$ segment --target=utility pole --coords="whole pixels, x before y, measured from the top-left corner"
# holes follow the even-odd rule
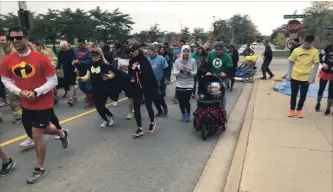
[[[20,23],[21,27],[26,28],[28,30],[30,30],[32,27],[32,16],[30,11],[28,10],[27,9],[27,5],[26,1],[20,1],[18,2],[19,6],[18,14],[20,21]]]
[[[231,33],[232,31],[231,43],[234,44],[234,17],[232,17],[231,22],[232,22],[231,29],[232,30]]]

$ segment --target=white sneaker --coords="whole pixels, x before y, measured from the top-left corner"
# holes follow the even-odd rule
[[[18,145],[21,147],[34,147],[35,143],[34,142],[31,138],[28,137],[28,138],[23,141],[23,142]]]
[[[114,117],[110,117],[108,122],[108,126],[112,126],[114,123]]]
[[[118,102],[115,102],[113,105],[113,107],[117,107],[118,106]]]
[[[132,117],[132,113],[128,113],[126,117],[126,119],[130,120]]]
[[[109,122],[108,121],[104,121],[100,126],[102,128],[104,128],[108,126],[109,124]]]

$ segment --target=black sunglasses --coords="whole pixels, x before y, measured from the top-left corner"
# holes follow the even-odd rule
[[[7,39],[10,41],[14,41],[14,39],[19,41],[23,39],[25,37],[23,36],[11,36]]]

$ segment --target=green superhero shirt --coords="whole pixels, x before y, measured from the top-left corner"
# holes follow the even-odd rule
[[[216,55],[218,54],[214,51],[211,51],[206,59],[207,65],[207,72],[211,72],[212,74],[217,75],[223,72],[223,73],[227,73],[229,68],[233,67],[232,59],[230,55],[229,54],[225,52],[221,55]]]

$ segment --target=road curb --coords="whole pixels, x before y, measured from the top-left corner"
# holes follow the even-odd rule
[[[246,83],[244,87],[240,96],[236,104],[229,117],[227,127],[227,131],[221,135],[201,175],[199,179],[193,192],[220,192],[224,189],[225,183],[227,179],[229,168],[233,158],[240,130],[242,126],[246,111],[254,85],[250,83]],[[224,159],[228,159],[227,161]]]
[[[256,94],[258,89],[259,81],[256,81],[255,85],[254,85],[248,105],[246,110],[246,114],[243,123],[236,147],[230,167],[228,174],[228,175],[223,192],[239,192],[239,190],[241,179],[243,167],[245,159],[248,142],[252,121],[253,112],[256,98]]]

